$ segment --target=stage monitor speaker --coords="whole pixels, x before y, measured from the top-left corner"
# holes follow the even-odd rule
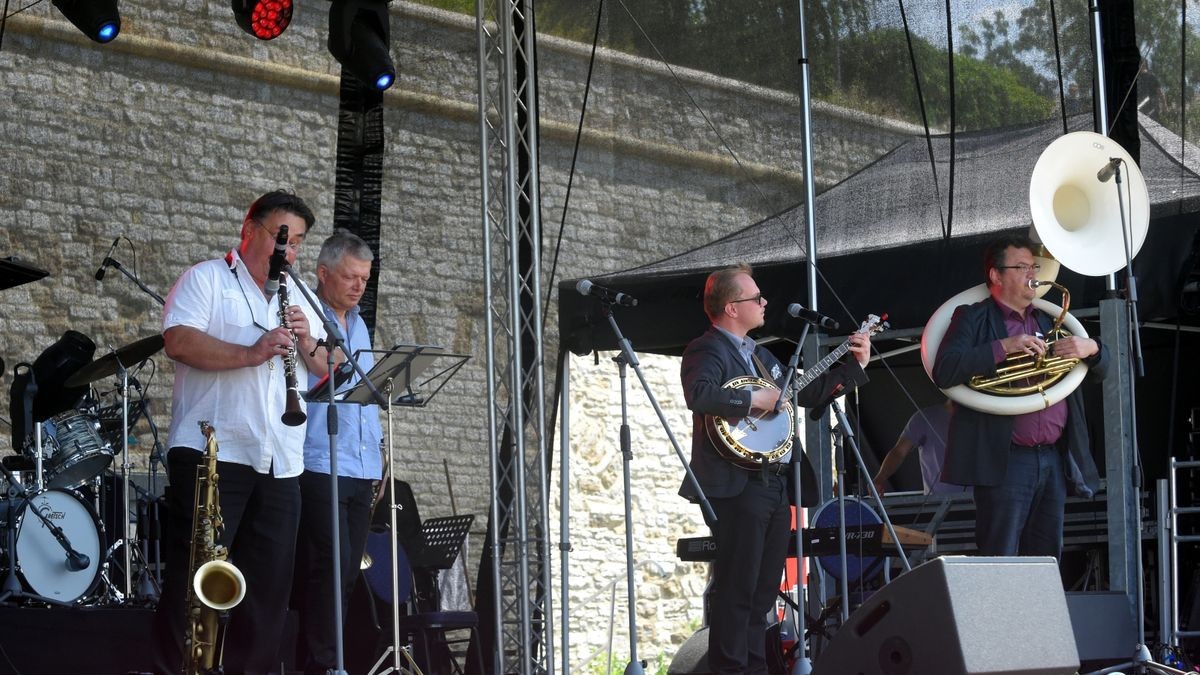
[[[1056,560],[1048,557],[951,557],[936,558],[901,576],[875,594],[850,616],[815,662],[814,675],[910,675],[937,673],[944,675],[1010,674],[1073,675],[1080,663]]]

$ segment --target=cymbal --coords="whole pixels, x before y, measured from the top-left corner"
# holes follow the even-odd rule
[[[93,361],[71,375],[65,382],[65,387],[80,387],[108,376],[118,373],[121,367],[129,368],[144,361],[164,347],[164,339],[160,333],[142,338],[102,357]]]

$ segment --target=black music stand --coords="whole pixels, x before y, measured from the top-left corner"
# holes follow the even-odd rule
[[[459,556],[474,519],[474,514],[467,514],[427,519],[422,524],[420,546],[407,552],[410,566],[414,572],[421,571],[429,574],[432,593],[430,611],[439,611],[441,604],[441,592],[438,578],[440,570],[451,569]]]
[[[22,261],[16,257],[0,258],[0,290],[3,290],[41,279],[49,275],[49,272]]]
[[[366,352],[376,355],[375,363],[362,381],[335,397],[336,402],[368,405],[377,403],[372,387],[386,397],[387,435],[388,442],[387,467],[396,467],[392,428],[392,412],[395,407],[425,407],[469,359],[467,355],[448,353],[443,347],[428,345],[395,345],[389,350],[359,350],[356,354]],[[393,633],[392,644],[371,670],[372,675],[390,654],[393,658],[392,666],[382,672],[403,672],[402,656],[407,658],[407,651],[400,645],[398,584],[392,583],[392,618]],[[396,550],[397,541],[395,480],[388,480],[385,471],[385,479],[389,486],[389,534],[391,550]],[[397,556],[392,555],[392,579],[396,579],[399,573]]]
[[[366,375],[379,391],[386,393],[390,406],[409,407],[424,407],[435,397],[470,357],[466,355],[448,353],[444,348],[430,345],[395,345],[389,350],[364,350],[376,355],[375,364]],[[339,395],[337,401],[347,403],[374,404],[375,400],[365,383],[361,382]]]

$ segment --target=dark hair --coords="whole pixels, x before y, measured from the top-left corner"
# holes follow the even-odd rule
[[[985,283],[990,287],[990,270],[1005,266],[1005,253],[1008,248],[1024,248],[1034,253],[1037,246],[1028,235],[1021,233],[1011,233],[997,236],[989,242],[984,250],[983,263],[983,271]]]
[[[315,223],[315,217],[312,211],[302,199],[293,193],[282,190],[275,190],[262,195],[252,203],[246,215],[246,219],[259,221],[274,212],[281,211],[292,214],[303,219],[306,224],[306,234],[312,229]]]
[[[721,314],[726,304],[735,299],[740,289],[734,280],[739,274],[752,275],[752,267],[746,263],[740,263],[734,266],[712,272],[707,278],[704,291],[704,309],[709,319],[715,321]]]

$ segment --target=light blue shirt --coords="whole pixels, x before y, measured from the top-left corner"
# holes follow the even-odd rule
[[[739,353],[750,370],[750,373],[766,377],[766,374],[760,374],[753,361],[753,354],[756,347],[756,342],[748,336],[739,337],[720,326],[713,324],[713,327],[728,338],[732,342]]]
[[[338,415],[338,432],[336,443],[338,476],[376,480],[382,478],[382,458],[380,448],[382,434],[378,405],[336,404]],[[326,474],[330,474],[328,426],[327,419],[328,403],[307,402],[307,433],[304,445],[304,470]],[[374,363],[367,328],[356,307],[347,312],[346,340],[349,351],[354,353],[364,372],[368,372]],[[360,380],[356,373],[338,389],[339,393],[350,388]],[[336,320],[333,310],[322,301],[322,310],[331,319]],[[315,386],[319,378],[309,375],[309,387]]]

